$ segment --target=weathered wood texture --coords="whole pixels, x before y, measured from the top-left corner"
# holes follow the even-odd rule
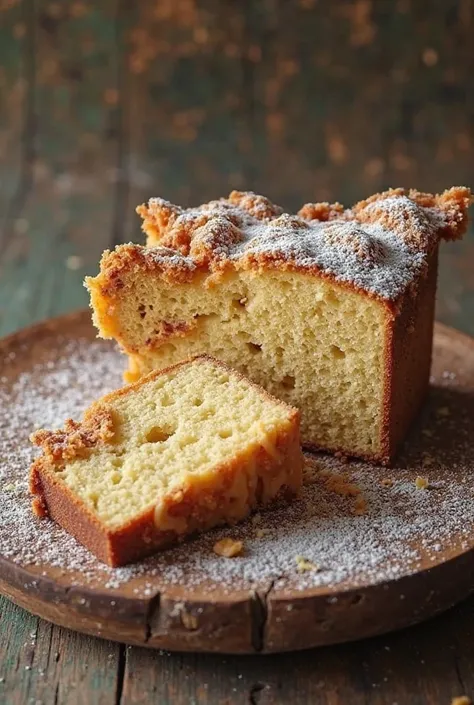
[[[85,304],[82,275],[93,270],[103,247],[140,236],[133,205],[154,193],[183,203],[195,203],[243,186],[261,190],[291,209],[307,199],[351,201],[387,186],[402,184],[435,191],[456,182],[473,186],[474,164],[473,0],[379,0],[269,0],[237,2],[182,0],[102,0],[2,0],[0,4],[0,328],[2,334],[40,318]],[[473,601],[433,622],[386,639],[292,656],[246,659],[162,655],[120,648],[52,628],[5,602],[1,602],[0,647],[2,653],[0,703],[54,702],[60,703],[261,703],[441,704],[464,692],[474,695],[472,653]],[[443,249],[438,315],[445,322],[474,334],[474,236]]]
[[[86,638],[29,616],[5,600],[2,604],[0,639],[0,701],[6,705],[41,704],[133,705],[155,703],[162,705],[307,705],[394,705],[450,705],[452,697],[474,692],[474,669],[472,654],[474,603],[469,601],[427,624],[386,637],[381,637],[358,643],[286,655],[251,657],[176,654],[115,645],[110,642]]]

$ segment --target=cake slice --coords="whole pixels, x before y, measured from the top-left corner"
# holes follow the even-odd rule
[[[264,197],[249,193],[232,192],[228,198],[186,210],[157,198],[138,208],[143,220],[149,246],[124,245],[103,254],[99,276],[87,279],[95,323],[101,336],[117,340],[130,359],[128,379],[136,379],[154,369],[166,366],[193,354],[207,352],[237,368],[278,397],[299,408],[302,413],[301,435],[304,445],[387,463],[392,459],[427,391],[430,368],[439,241],[459,239],[465,233],[471,196],[468,188],[456,187],[437,195],[395,189],[376,195],[346,210],[339,204],[305,204],[296,216],[287,214]]]
[[[113,567],[137,560],[190,534],[224,523],[232,524],[246,517],[252,509],[298,491],[302,481],[302,457],[299,438],[299,413],[221,363],[205,355],[147,376],[139,382],[109,394],[93,404],[85,413],[82,422],[67,421],[62,431],[39,430],[31,438],[44,451],[31,468],[30,487],[34,496],[33,507],[37,515],[49,515],[101,559]]]

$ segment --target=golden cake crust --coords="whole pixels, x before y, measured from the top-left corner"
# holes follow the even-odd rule
[[[200,355],[144,377],[134,384],[112,392],[91,406],[80,423],[68,419],[62,431],[38,431],[30,437],[34,444],[41,447],[43,453],[33,464],[30,471],[30,491],[33,496],[32,507],[36,516],[52,518],[93,552],[98,558],[112,566],[117,566],[138,560],[160,549],[181,540],[191,533],[213,526],[212,514],[225,506],[229,489],[259,468],[258,482],[249,498],[248,512],[254,507],[289,498],[297,493],[301,485],[302,471],[302,459],[299,434],[299,412],[271,395],[225,364],[206,355]],[[157,507],[148,510],[115,530],[108,529],[68,486],[57,477],[55,471],[76,458],[82,458],[94,449],[114,442],[113,417],[113,404],[116,399],[140,388],[147,382],[201,359],[210,361],[248,384],[273,403],[283,406],[288,412],[289,424],[279,430],[269,449],[262,445],[250,453],[241,453],[214,468],[214,473],[220,478],[218,483],[204,482],[176,488],[160,498],[160,518],[157,520]],[[278,492],[271,492],[274,482],[279,488]]]

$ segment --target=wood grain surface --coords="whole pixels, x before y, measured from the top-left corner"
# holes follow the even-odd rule
[[[401,184],[434,191],[454,183],[474,184],[473,4],[472,0],[350,0],[266,0],[235,3],[212,0],[143,0],[139,4],[118,0],[3,0],[0,4],[0,334],[4,334],[39,319],[85,305],[82,275],[96,271],[98,255],[107,245],[140,237],[133,205],[154,193],[185,203],[195,203],[243,186],[263,191],[290,209],[304,200],[329,198],[349,202],[390,185]],[[291,703],[441,705],[464,693],[474,697],[474,604],[472,600],[429,623],[391,636],[289,656],[253,657],[172,656],[90,639],[42,622],[4,600],[0,603],[0,703],[149,703]],[[438,319],[474,335],[474,235],[442,249]]]

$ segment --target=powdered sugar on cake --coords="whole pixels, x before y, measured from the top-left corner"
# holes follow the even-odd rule
[[[3,409],[0,451],[0,543],[2,556],[20,564],[51,565],[80,574],[74,581],[84,583],[104,575],[111,590],[141,574],[148,578],[146,590],[162,584],[218,585],[225,589],[263,587],[273,581],[277,588],[289,585],[297,589],[318,586],[364,585],[383,581],[415,571],[422,556],[435,563],[440,552],[456,538],[460,549],[471,546],[474,521],[474,479],[468,469],[474,462],[469,433],[473,403],[460,397],[453,407],[449,391],[456,386],[456,375],[442,373],[424,424],[410,446],[410,455],[393,471],[325,456],[307,456],[307,483],[301,497],[290,505],[261,513],[236,527],[219,529],[132,566],[119,569],[106,568],[55,523],[33,517],[28,490],[28,469],[35,452],[28,442],[28,436],[37,426],[60,427],[68,416],[78,419],[90,401],[121,384],[121,361],[119,353],[104,342],[57,340],[46,359],[22,366],[25,370],[10,387],[4,377],[0,393],[0,402]],[[228,560],[212,552],[216,541],[229,536],[244,543],[243,554]],[[429,489],[417,489],[415,478],[421,475],[429,477]],[[6,359],[5,366],[16,364],[16,355],[30,355],[26,349]],[[442,448],[437,444],[441,429],[450,442]]]
[[[467,208],[471,200],[470,190],[463,187],[454,187],[439,196],[395,189],[371,197],[346,210],[339,204],[318,203],[304,205],[296,216],[285,213],[268,199],[250,192],[232,192],[227,199],[212,201],[197,208],[184,209],[157,198],[150,199],[147,205],[139,206],[137,210],[144,219],[143,227],[149,238],[150,258],[156,245],[168,247],[180,253],[184,263],[189,256],[199,267],[208,267],[211,271],[231,265],[237,268],[256,268],[272,266],[280,269],[291,268],[327,276],[387,301],[395,301],[426,271],[427,259],[441,238],[454,239],[461,237],[467,225]]]
[[[266,227],[260,225],[248,229],[249,239],[231,256],[236,259],[264,256],[271,259],[292,264],[301,269],[310,271],[316,268],[324,274],[333,275],[336,280],[347,283],[385,299],[395,300],[421,272],[426,262],[426,253],[410,251],[403,241],[392,232],[373,224],[360,225],[352,221],[306,222],[293,218],[294,227],[288,227],[288,219],[281,218],[269,223]]]

